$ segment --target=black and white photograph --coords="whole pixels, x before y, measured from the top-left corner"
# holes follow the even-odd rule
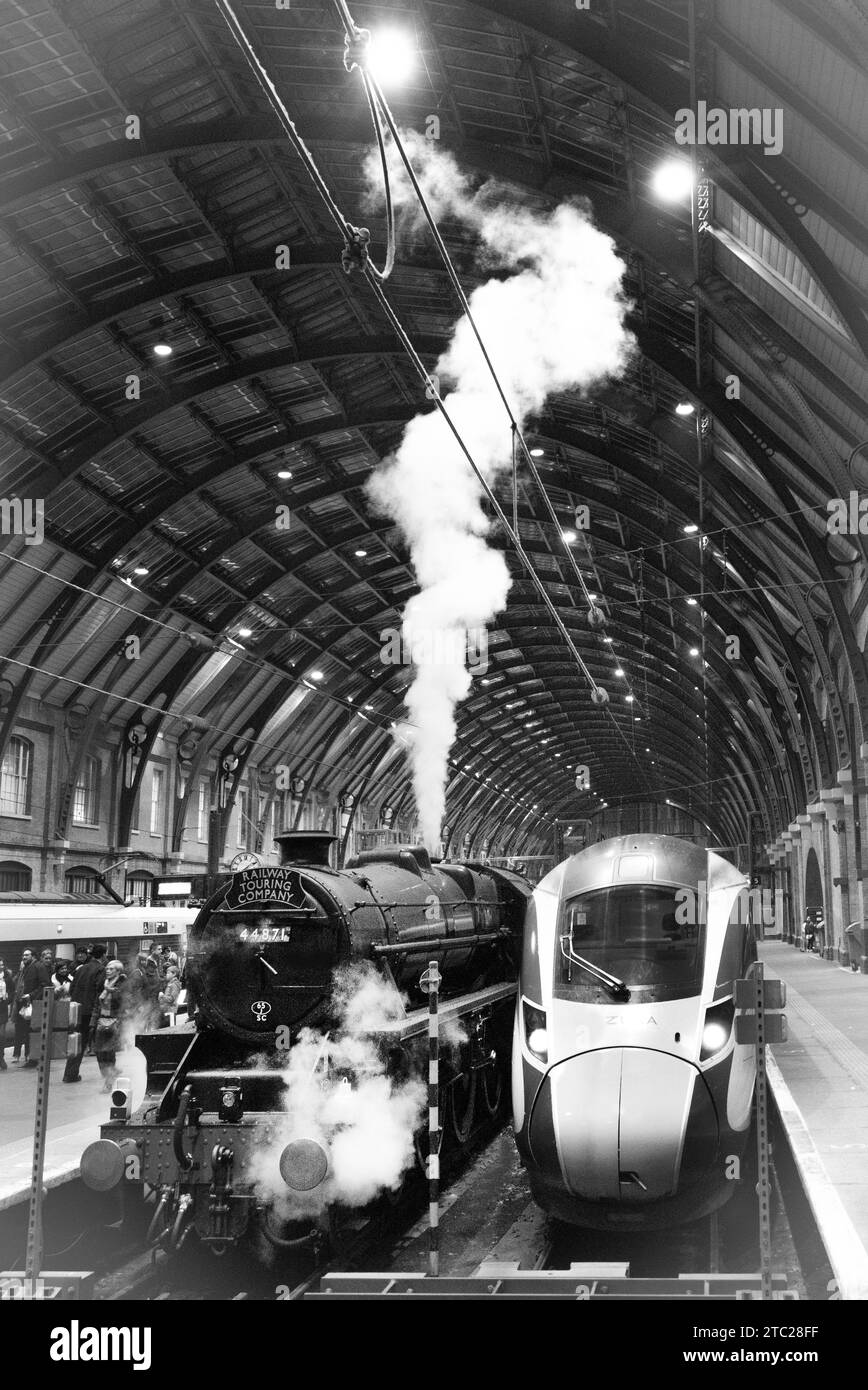
[[[382,1306],[413,1303],[425,1346],[456,1347],[438,1310],[572,1302],[571,1335],[612,1366],[653,1348],[649,1371],[802,1364],[827,1377],[862,1341],[849,1305],[868,1291],[868,0],[0,0],[0,1292],[6,1336],[45,1377],[75,1362],[173,1375],[192,1349],[210,1380],[229,1345],[250,1348],[320,1330],[358,1307],[377,1341]],[[236,1303],[216,1325],[195,1304]]]

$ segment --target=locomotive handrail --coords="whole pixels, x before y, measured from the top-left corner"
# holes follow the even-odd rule
[[[510,940],[510,933],[502,929],[491,933],[477,934],[469,932],[461,936],[437,937],[411,940],[406,942],[383,945],[375,943],[370,948],[375,955],[389,955],[426,950],[436,951],[463,947],[495,941]]]
[[[173,1123],[173,1151],[176,1159],[182,1170],[187,1171],[193,1167],[193,1156],[184,1150],[183,1137],[183,1130],[187,1112],[192,1098],[192,1087],[188,1085],[183,1090],[180,1099],[177,1113]]]

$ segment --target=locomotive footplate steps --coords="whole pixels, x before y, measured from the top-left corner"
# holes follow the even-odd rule
[[[487,1299],[493,1297],[512,1299],[553,1298],[573,1301],[706,1299],[732,1301],[760,1298],[762,1291],[760,1274],[683,1274],[675,1278],[631,1278],[628,1265],[571,1264],[567,1270],[521,1271],[514,1262],[485,1262],[469,1276],[431,1278],[424,1274],[372,1273],[330,1273],[323,1276],[317,1289],[305,1293],[305,1300],[350,1300],[444,1298]],[[798,1294],[786,1287],[786,1276],[773,1276],[774,1300],[798,1301]]]

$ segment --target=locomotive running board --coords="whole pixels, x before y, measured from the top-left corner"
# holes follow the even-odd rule
[[[517,983],[501,983],[472,993],[459,996],[452,1000],[442,1000],[439,1005],[440,1023],[476,1012],[515,997],[517,990]],[[372,1036],[383,1037],[401,1041],[427,1033],[429,1013],[427,1005],[422,1008],[410,1011],[402,1018],[384,1024],[372,1031]]]
[[[673,1278],[630,1278],[627,1265],[597,1264],[572,1264],[568,1270],[520,1270],[514,1262],[491,1262],[480,1265],[472,1275],[460,1277],[432,1277],[424,1274],[376,1273],[328,1273],[322,1277],[317,1289],[304,1293],[304,1299],[345,1300],[452,1298],[487,1299],[494,1297],[511,1299],[553,1298],[565,1301],[615,1300],[654,1300],[706,1299],[730,1301],[758,1298],[761,1294],[760,1274],[688,1274]],[[786,1288],[786,1275],[775,1275],[774,1280],[774,1300],[798,1300],[798,1293]]]

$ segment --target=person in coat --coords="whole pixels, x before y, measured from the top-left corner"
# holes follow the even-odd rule
[[[161,1021],[163,1027],[171,1025],[177,1006],[181,988],[180,973],[176,965],[167,965],[165,984],[157,997],[162,1012]]]
[[[133,1016],[136,1031],[143,1032],[160,1027],[160,1007],[158,998],[162,984],[155,958],[145,951],[138,955],[136,965],[129,978],[128,989],[128,1012]]]
[[[121,1029],[125,1011],[127,978],[121,961],[113,958],[106,966],[105,979],[92,1017],[91,1037],[99,1068],[104,1080],[103,1091],[110,1092],[117,1073],[116,1054],[121,1044]]]
[[[0,1070],[8,1070],[5,1058],[5,1031],[12,1007],[14,994],[14,978],[11,971],[6,968],[4,959],[0,958]]]
[[[81,1011],[79,1032],[82,1040],[82,1051],[87,1045],[90,1035],[93,1014],[104,985],[106,973],[105,964],[106,946],[97,943],[92,949],[91,957],[76,971],[70,990],[70,999],[79,1004]],[[79,1072],[82,1058],[82,1053],[77,1056],[67,1058],[63,1079],[64,1083],[73,1083],[80,1080]]]
[[[28,948],[23,952],[21,965],[15,985],[13,1005],[13,1017],[15,1025],[12,1064],[18,1064],[23,1049],[26,1065],[35,1067],[37,1063],[29,1059],[32,1006],[44,988],[51,985],[51,972],[45,963],[35,960],[33,951]]]

